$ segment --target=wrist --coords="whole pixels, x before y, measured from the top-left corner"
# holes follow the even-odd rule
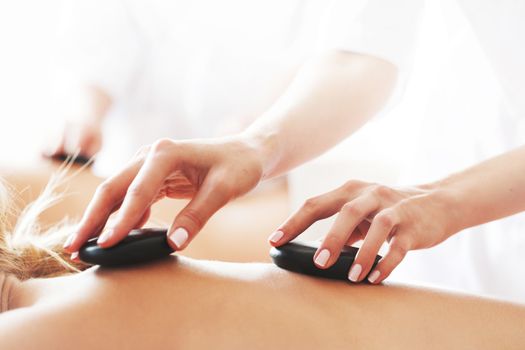
[[[102,129],[102,120],[100,120],[97,118],[86,118],[86,119],[82,121],[82,125],[86,128],[88,128],[95,131],[98,131]]]
[[[253,130],[252,128],[249,128],[240,134],[240,139],[247,145],[254,150],[261,165],[262,173],[262,180],[268,179],[276,175],[275,170],[279,161],[281,152],[280,151],[278,136],[276,132],[268,131]]]
[[[437,216],[434,220],[440,220],[443,224],[443,230],[447,238],[464,229],[471,226],[471,219],[472,213],[469,212],[465,196],[457,187],[445,180],[418,186],[428,193],[429,202]]]
[[[66,126],[72,126],[86,130],[97,130],[97,131],[102,129],[103,119],[99,118],[88,113],[76,113],[75,115],[64,118],[64,122]]]

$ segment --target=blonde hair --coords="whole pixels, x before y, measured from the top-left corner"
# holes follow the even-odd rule
[[[42,192],[35,201],[20,210],[15,209],[13,191],[5,182],[0,179],[0,272],[11,275],[21,280],[42,277],[53,277],[76,272],[85,269],[86,265],[71,261],[69,255],[63,249],[63,245],[68,236],[72,233],[73,225],[66,219],[49,228],[41,227],[38,220],[42,212],[58,203],[64,195],[56,191],[58,187],[67,182],[69,178],[76,175],[81,169],[67,175],[71,167],[71,161],[63,164],[51,178]]]

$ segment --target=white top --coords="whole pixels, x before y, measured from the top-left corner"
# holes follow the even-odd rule
[[[228,129],[229,124],[241,123],[246,124],[261,114],[284,89],[298,64],[308,56],[320,51],[334,48],[371,54],[390,60],[405,71],[409,65],[417,25],[418,13],[422,6],[420,0],[405,0],[393,2],[388,0],[276,0],[254,1],[230,0],[221,1],[205,0],[177,1],[169,0],[91,0],[72,2],[64,17],[70,21],[64,23],[62,64],[79,80],[100,85],[115,98],[116,102],[106,126],[103,152],[99,155],[96,166],[99,173],[108,174],[127,161],[141,145],[151,143],[161,137],[180,138],[207,137]],[[390,16],[398,7],[406,9],[402,18]]]
[[[420,123],[418,152],[404,179],[408,183],[419,183],[436,179],[523,144],[525,135],[525,2],[518,0],[456,0],[461,12],[466,18],[477,40],[477,46],[472,48],[456,47],[448,68],[453,70],[452,74],[441,78],[442,88],[434,90],[428,109]],[[411,252],[393,275],[395,279],[425,282],[525,303],[525,214],[519,214],[509,218],[467,230],[431,249]],[[470,49],[478,55],[465,57]],[[498,97],[501,103],[492,103]]]

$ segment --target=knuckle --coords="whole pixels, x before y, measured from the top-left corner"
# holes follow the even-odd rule
[[[407,208],[407,206],[410,206],[412,202],[410,199],[404,198],[405,199],[401,199],[396,205],[396,208],[400,209],[398,210],[403,210]]]
[[[163,153],[170,149],[173,145],[173,141],[168,138],[161,138],[153,143],[151,147],[151,151],[155,154]]]
[[[103,182],[97,187],[96,194],[96,195],[101,197],[104,198],[112,198],[114,197],[114,193],[113,184],[109,181],[107,180]]]
[[[388,198],[390,195],[392,191],[392,189],[387,186],[381,185],[377,185],[372,188],[372,193],[375,195],[379,198]]]
[[[356,180],[349,180],[345,182],[341,187],[345,192],[353,193],[356,190],[363,186],[364,182]]]
[[[417,208],[418,204],[414,199],[408,198],[406,198],[401,200],[396,204],[395,208],[398,213],[403,214],[409,214],[414,212],[414,208]]]
[[[314,197],[313,198],[307,199],[304,203],[302,207],[302,210],[310,214],[316,214],[319,208],[318,199]]]
[[[198,230],[202,228],[205,224],[205,220],[200,213],[196,210],[189,208],[182,213],[182,217],[185,219]]]
[[[334,233],[330,233],[325,237],[324,241],[324,245],[325,245],[328,247],[336,248],[341,247],[344,245],[345,241]]]
[[[215,181],[214,185],[213,183],[214,192],[225,198],[230,198],[234,197],[237,186],[229,181],[228,180],[222,181],[218,180],[220,181]]]
[[[361,208],[354,204],[350,203],[345,203],[341,209],[341,212],[350,216],[355,217],[360,217],[364,215],[365,214]]]
[[[144,186],[136,185],[132,185],[128,188],[127,193],[127,195],[136,198],[141,198],[146,196],[146,192],[143,187]]]
[[[391,227],[395,224],[393,216],[391,212],[385,210],[376,215],[375,219],[380,226],[383,227]]]

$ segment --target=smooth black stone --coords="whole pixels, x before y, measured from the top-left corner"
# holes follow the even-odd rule
[[[109,248],[102,248],[97,245],[97,238],[93,238],[80,248],[79,253],[80,260],[88,264],[110,267],[122,266],[147,263],[153,261],[166,257],[174,252],[167,242],[166,229],[151,229],[144,229],[132,230],[129,235],[116,245]]]
[[[345,247],[340,256],[334,265],[327,269],[321,269],[314,265],[313,258],[318,247],[315,244],[291,242],[279,247],[272,247],[270,251],[270,255],[274,263],[281,268],[294,272],[317,277],[340,280],[348,281],[348,273],[358,251],[357,247]],[[371,272],[382,257],[377,254]],[[366,283],[367,279],[362,280]]]

